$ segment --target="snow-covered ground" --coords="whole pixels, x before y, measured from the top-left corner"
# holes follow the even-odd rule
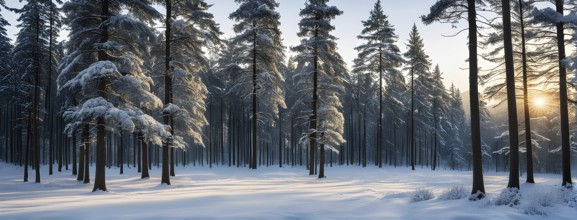
[[[446,200],[439,198],[449,187],[462,186],[469,193],[471,182],[471,171],[431,171],[425,168],[415,171],[405,168],[389,168],[327,167],[327,179],[319,179],[310,175],[302,168],[272,168],[261,167],[257,170],[222,167],[210,168],[194,167],[178,168],[170,186],[160,185],[160,170],[152,169],[150,179],[141,179],[135,169],[126,169],[124,175],[119,175],[117,169],[107,170],[107,185],[109,192],[91,192],[93,184],[85,184],[76,181],[69,171],[61,173],[56,172],[53,176],[43,175],[42,184],[35,184],[33,171],[29,183],[22,183],[22,168],[0,163],[0,219],[577,219],[577,208],[574,201],[572,205],[561,198],[560,175],[546,174],[536,174],[536,184],[523,184],[521,188],[522,196],[520,206],[495,206],[494,201],[507,184],[507,173],[485,173],[485,185],[489,198],[472,203],[466,199]],[[436,196],[429,201],[412,202],[413,193],[419,189],[428,189]],[[545,215],[528,215],[525,211],[536,209],[544,211]],[[48,172],[43,166],[42,175]],[[569,196],[575,196],[574,190]]]

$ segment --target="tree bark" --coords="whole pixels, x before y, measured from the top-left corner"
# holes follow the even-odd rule
[[[149,159],[147,142],[144,139],[142,133],[139,133],[139,138],[141,142],[142,147],[141,152],[142,150],[142,164],[141,177],[142,179],[151,177],[149,175]]]
[[[258,129],[257,128],[257,71],[257,66],[256,55],[257,57],[256,41],[257,35],[256,30],[253,30],[253,41],[252,74],[252,81],[253,85],[252,96],[252,155],[250,169],[257,169],[257,145],[258,141],[257,136]],[[253,29],[256,26],[255,21],[253,21]]]
[[[478,70],[477,47],[477,32],[476,15],[477,17],[476,8],[476,0],[468,0],[468,13],[469,51],[469,80],[471,121],[471,140],[473,163],[473,185],[471,194],[476,195],[476,199],[480,199],[485,197],[485,193],[483,177],[482,162],[481,140],[480,133],[480,116],[478,90]]]
[[[410,142],[411,140],[410,146],[411,156],[410,161],[412,170],[415,170],[415,163],[416,155],[415,148],[414,121],[414,70],[415,69],[411,68],[411,110],[410,114],[411,124],[411,131]]]
[[[167,105],[172,103],[172,79],[170,71],[171,69],[171,63],[171,25],[172,9],[172,5],[171,0],[166,0],[166,18],[165,23],[166,27],[165,34],[166,41],[165,48],[165,104]],[[162,173],[161,184],[165,184],[170,185],[169,164],[169,149],[171,140],[166,141],[168,142],[163,143],[162,150]],[[171,126],[171,121],[172,119],[170,114],[164,114],[164,123]],[[171,128],[171,133],[173,132]]]
[[[523,83],[524,105],[525,134],[526,157],[527,156],[526,162],[527,164],[527,173],[526,182],[530,183],[534,183],[533,170],[533,155],[532,146],[531,121],[529,107],[528,82],[528,78],[526,46],[525,28],[524,15],[524,10],[523,6],[525,4],[523,0],[519,0],[519,10],[520,18],[521,38],[522,59],[523,71]]]
[[[519,177],[519,150],[518,129],[515,84],[515,73],[513,55],[512,35],[511,24],[511,15],[510,0],[502,0],[503,20],[504,43],[505,57],[506,73],[507,95],[509,126],[509,137],[510,151],[509,155],[510,159],[510,167],[508,188],[520,188]]]
[[[98,190],[107,191],[105,179],[106,157],[106,134],[105,121],[104,117],[101,116],[96,119],[97,124],[96,149],[96,161],[95,176],[93,192]],[[102,31],[101,36],[100,43],[106,43],[109,38],[108,28],[106,24],[110,16],[109,8],[109,4],[108,0],[102,0],[102,9],[101,15],[103,20],[101,30]],[[97,90],[98,96],[102,97],[106,96],[106,79],[99,79],[97,83]],[[98,60],[103,61],[109,59],[108,55],[105,51],[101,50],[98,53]]]
[[[570,137],[569,128],[568,107],[567,84],[567,75],[565,66],[563,62],[566,57],[565,51],[564,26],[565,25],[561,22],[556,23],[559,64],[559,80],[560,108],[562,152],[562,172],[563,180],[562,185],[570,188],[572,184],[571,175],[570,152]],[[556,0],[556,11],[562,16],[564,12],[564,0]]]
[[[313,89],[312,110],[312,114],[310,118],[309,131],[311,133],[309,136],[310,140],[309,149],[310,158],[309,159],[309,175],[314,175],[315,165],[315,151],[316,147],[317,129],[317,113],[318,91],[318,49],[315,45],[314,52],[314,56],[313,85]],[[315,29],[315,40],[318,36],[318,29]],[[324,177],[319,175],[319,179],[320,178]]]

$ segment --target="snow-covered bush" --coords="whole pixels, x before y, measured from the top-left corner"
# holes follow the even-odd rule
[[[499,206],[502,205],[515,206],[520,204],[521,197],[521,193],[520,193],[518,188],[505,188],[500,194],[494,201],[495,205]]]
[[[430,200],[434,198],[434,194],[433,194],[432,190],[425,188],[421,188],[412,193],[411,198],[411,202],[418,202],[423,201]]]
[[[569,188],[561,186],[562,187],[556,188],[554,189],[552,194],[554,194],[555,200],[559,203],[566,204],[570,206],[571,207],[577,207],[577,194],[574,193],[572,189],[573,188]]]
[[[454,187],[449,188],[444,191],[443,191],[439,197],[439,199],[444,200],[454,200],[463,199],[467,197],[468,195],[467,189],[466,191],[465,188],[461,186],[452,186]]]
[[[534,191],[533,199],[534,197],[534,201],[533,202],[543,207],[548,207],[552,206],[555,201],[557,196],[553,193],[548,191],[539,190],[535,192]]]
[[[540,203],[543,201],[535,200],[533,202],[529,203],[529,205],[524,209],[524,213],[528,215],[537,215],[546,216],[547,214],[544,208],[543,204]],[[541,198],[543,198],[542,196]]]

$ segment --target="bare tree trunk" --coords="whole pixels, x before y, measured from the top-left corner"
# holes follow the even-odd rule
[[[149,178],[149,158],[147,142],[148,141],[144,140],[142,133],[139,133],[139,138],[141,142],[142,160],[141,164],[142,162],[141,178]]]
[[[415,170],[415,163],[416,155],[415,148],[414,121],[414,70],[415,69],[411,68],[411,108],[410,117],[411,122],[410,141],[411,141],[410,146],[411,156],[410,161],[412,170]]]
[[[508,107],[509,126],[510,162],[510,167],[508,188],[515,188],[519,189],[520,185],[519,180],[519,151],[518,128],[515,85],[515,73],[513,55],[512,35],[511,24],[511,15],[510,0],[502,0],[503,19],[504,39],[505,60],[506,68],[507,99]]]
[[[527,167],[527,176],[526,182],[530,183],[534,183],[533,170],[533,155],[532,146],[530,113],[529,108],[528,82],[527,69],[527,65],[526,42],[525,33],[524,10],[524,4],[525,4],[523,0],[519,0],[519,7],[521,34],[522,63],[523,67],[523,82],[524,104],[524,109],[525,131],[525,139],[526,151],[527,161],[526,159]]]
[[[105,179],[106,157],[106,138],[105,119],[101,116],[96,119],[97,123],[96,150],[96,164],[94,186],[93,191],[101,190],[103,191],[107,191]],[[106,43],[109,38],[108,28],[106,24],[108,20],[110,15],[109,8],[109,4],[108,0],[102,0],[102,11],[101,15],[103,19],[101,30],[102,31],[101,36],[100,43]],[[99,79],[97,85],[97,92],[100,97],[106,97],[106,79]],[[108,54],[104,51],[100,50],[98,53],[98,58],[100,61],[109,60]]]
[[[480,131],[480,116],[478,90],[478,69],[477,46],[476,1],[474,0],[468,0],[468,18],[469,46],[469,81],[471,117],[471,140],[473,163],[473,185],[471,194],[476,194],[476,199],[484,198],[485,194],[482,165],[482,157]]]
[[[378,148],[377,153],[377,161],[379,168],[381,168],[383,163],[382,154],[383,149],[382,144],[382,135],[383,131],[382,127],[383,117],[383,89],[382,80],[383,82],[382,75],[383,75],[382,70],[382,48],[379,48],[379,111],[377,135],[377,144]]]
[[[257,54],[256,45],[257,33],[253,29],[253,55],[252,60],[253,58],[252,69],[253,67],[252,78],[253,87],[252,94],[252,154],[250,166],[251,169],[257,169],[257,145],[258,141],[257,136],[258,129],[257,128],[257,76],[257,71],[256,52]],[[253,20],[253,28],[255,27],[255,23]]]
[[[165,26],[166,26],[165,35],[166,40],[165,47],[165,105],[172,104],[172,78],[170,74],[171,67],[170,64],[172,59],[171,54],[171,27],[172,9],[172,5],[171,0],[166,0],[166,15]],[[171,140],[167,140],[162,146],[162,171],[161,184],[165,184],[170,185],[169,164],[173,165],[169,160],[169,149]],[[171,115],[167,114],[164,117],[164,123],[167,125],[171,125]]]
[[[41,180],[40,177],[40,147],[39,149],[40,141],[40,121],[39,117],[40,81],[40,59],[39,38],[40,18],[37,14],[36,21],[36,36],[35,59],[35,64],[34,85],[33,110],[33,138],[32,143],[34,147],[34,154],[35,161],[36,175],[35,182],[39,184]],[[50,163],[50,175],[52,171],[51,167],[53,163]],[[51,157],[53,152],[50,152]]]
[[[312,114],[310,118],[309,131],[311,133],[309,136],[310,140],[309,151],[310,156],[309,161],[309,175],[314,175],[315,165],[315,153],[317,133],[317,113],[318,91],[318,48],[314,47],[314,59],[313,82],[313,89],[312,110]],[[318,37],[318,28],[315,32],[315,38]],[[320,175],[319,175],[319,178],[325,177]]]
[[[82,133],[83,138],[84,152],[82,156],[84,159],[83,158],[84,164],[80,166],[84,166],[83,171],[84,169],[83,178],[83,182],[86,184],[90,183],[90,177],[89,173],[90,169],[90,139],[89,141],[90,135],[89,130],[89,126],[88,124],[84,126],[83,135]]]
[[[564,25],[561,21],[556,24],[559,64],[559,79],[560,109],[561,128],[562,154],[562,170],[563,180],[562,185],[567,187],[571,187],[572,183],[571,176],[570,151],[570,137],[569,128],[568,107],[567,84],[567,75],[565,66],[563,62],[565,60],[566,56],[565,52]],[[557,13],[563,15],[564,11],[564,0],[555,0]]]
[[[31,131],[32,113],[33,112],[29,111],[28,121],[27,132],[27,138],[25,154],[24,167],[24,176],[23,180],[24,182],[28,182],[28,178],[29,174],[28,171],[29,159],[29,155],[31,140]]]

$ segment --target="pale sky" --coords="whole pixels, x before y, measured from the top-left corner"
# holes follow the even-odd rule
[[[438,64],[444,74],[444,80],[447,89],[452,82],[464,92],[468,90],[468,65],[465,61],[468,57],[466,33],[462,33],[456,37],[445,37],[441,35],[452,35],[460,29],[452,29],[450,25],[437,23],[427,26],[421,23],[419,16],[428,13],[430,7],[438,0],[382,0],[382,5],[385,13],[389,18],[390,23],[393,24],[399,37],[398,45],[403,53],[407,50],[405,45],[412,25],[416,24],[424,40],[426,53],[430,56],[433,64]],[[361,21],[367,20],[376,0],[331,0],[328,4],[336,6],[344,13],[333,21],[337,29],[332,33],[338,38],[338,50],[350,67],[357,53],[354,48],[362,42],[356,39],[363,28]],[[300,9],[304,7],[305,0],[277,0],[280,4],[278,10],[281,15],[281,29],[283,33],[284,45],[288,47],[299,44],[299,39],[296,35],[298,30],[299,14]],[[232,27],[234,22],[228,19],[229,14],[237,9],[237,4],[232,0],[205,0],[214,6],[209,11],[214,14],[216,22],[220,24],[225,36],[229,37],[234,34]],[[1,14],[14,26],[8,28],[8,36],[15,39],[18,29],[14,27],[17,23],[15,14],[2,9]],[[16,7],[23,5],[18,0],[6,0],[7,6]],[[465,27],[464,20],[460,26]]]

